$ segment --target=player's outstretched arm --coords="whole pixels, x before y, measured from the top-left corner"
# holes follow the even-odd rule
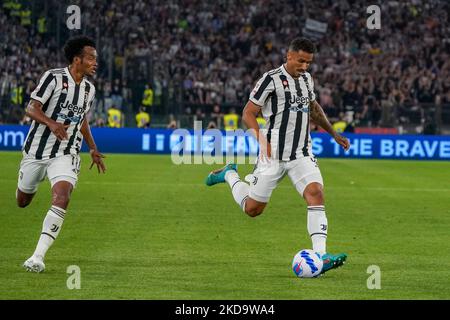
[[[322,108],[316,100],[315,100],[310,103],[311,112],[310,113],[311,118],[314,122],[325,130],[334,138],[336,142],[340,145],[346,150],[350,147],[350,143],[349,143],[348,139],[338,134],[333,128],[331,124],[327,118]]]
[[[95,163],[96,164],[99,174],[100,172],[105,173],[106,171],[106,167],[104,163],[103,162],[103,158],[105,158],[105,156],[99,152],[96,145],[92,135],[88,121],[85,119],[83,122],[80,130],[86,142],[89,147],[92,160],[92,161],[91,165],[89,169],[91,169]]]
[[[31,98],[26,110],[26,115],[37,122],[44,125],[48,126],[49,128],[57,138],[59,141],[63,140],[68,139],[68,136],[66,130],[70,125],[64,125],[55,121],[52,119],[46,116],[42,110],[43,104],[40,102]]]

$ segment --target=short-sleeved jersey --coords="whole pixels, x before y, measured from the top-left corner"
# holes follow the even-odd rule
[[[311,75],[307,72],[303,73],[299,78],[292,78],[283,65],[278,68],[266,72],[258,81],[250,95],[250,101],[261,107],[262,114],[267,122],[264,132],[265,132],[272,149],[272,157],[285,161],[291,161],[303,157],[312,156],[311,138],[309,131],[309,120],[310,102],[315,101],[314,85]]]
[[[95,96],[95,88],[93,84],[84,78],[80,84],[76,84],[67,67],[60,69],[54,69],[46,71],[41,78],[37,87],[31,94],[31,98],[42,103],[42,110],[46,116],[58,122],[69,126],[66,131],[68,135],[68,140],[59,141],[47,126],[34,121],[32,123],[23,147],[23,151],[36,159],[48,159],[67,154],[78,154],[80,150],[83,137],[80,131],[83,120],[91,107]]]

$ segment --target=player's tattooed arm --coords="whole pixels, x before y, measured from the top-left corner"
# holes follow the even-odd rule
[[[322,108],[316,100],[315,100],[310,103],[310,114],[311,118],[316,124],[320,126],[325,130],[332,136],[334,137],[336,134],[331,124],[327,118]]]
[[[310,103],[310,114],[311,118],[314,122],[325,130],[334,138],[336,142],[340,145],[346,150],[350,147],[350,143],[349,143],[348,139],[338,134],[333,128],[331,124],[325,114],[322,108],[316,100],[315,100]]]
[[[49,128],[57,138],[59,141],[63,140],[68,139],[68,136],[66,130],[68,127],[68,125],[64,125],[61,123],[59,123],[45,115],[45,114],[42,110],[43,104],[35,99],[31,99],[26,109],[26,115],[35,121],[41,124],[48,126]]]

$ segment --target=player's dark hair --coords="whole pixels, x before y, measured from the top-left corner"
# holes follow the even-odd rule
[[[78,36],[72,38],[68,40],[64,46],[64,51],[65,57],[69,63],[72,63],[75,56],[80,56],[82,53],[85,46],[95,47],[95,42],[91,38],[84,36]]]
[[[315,53],[316,51],[316,47],[314,43],[310,40],[306,38],[297,38],[293,40],[292,40],[289,46],[289,50],[292,51],[300,51],[300,50],[304,51],[308,53]]]

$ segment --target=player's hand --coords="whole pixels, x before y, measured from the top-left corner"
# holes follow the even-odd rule
[[[70,125],[65,125],[61,123],[59,123],[55,121],[48,125],[48,126],[51,131],[56,137],[59,141],[66,140],[68,139],[68,135],[66,131],[69,126]]]
[[[347,138],[336,133],[336,135],[334,137],[335,141],[340,145],[341,145],[344,150],[347,151],[349,149],[350,145],[350,143]]]
[[[89,169],[93,169],[91,168],[96,164],[98,171],[99,174],[101,172],[104,173],[106,172],[106,167],[102,159],[107,157],[102,154],[96,149],[92,149],[91,148],[90,153],[92,160],[92,162]]]
[[[261,161],[266,161],[268,162],[271,157],[271,146],[270,144],[264,136],[265,135],[259,134],[258,140],[260,149],[259,156]]]

